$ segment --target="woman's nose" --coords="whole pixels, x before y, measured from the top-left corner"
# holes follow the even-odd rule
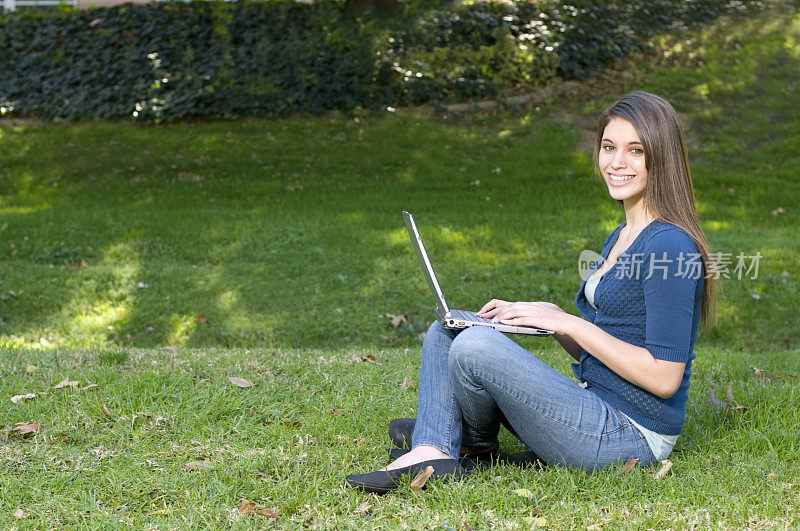
[[[615,152],[611,162],[613,168],[617,169],[622,168],[626,166],[626,162],[624,156],[620,151]]]

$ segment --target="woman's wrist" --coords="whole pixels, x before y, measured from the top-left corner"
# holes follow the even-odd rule
[[[571,314],[565,313],[563,319],[563,324],[555,332],[559,335],[566,336],[574,339],[574,334],[577,326],[584,320],[580,318]]]

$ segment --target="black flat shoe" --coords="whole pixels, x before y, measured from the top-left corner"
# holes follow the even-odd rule
[[[476,456],[463,455],[459,457],[459,461],[462,467],[469,471],[476,469],[484,469],[499,465],[511,465],[526,468],[532,466],[537,466],[542,467],[545,465],[532,450],[513,453],[505,452],[484,456]],[[388,453],[391,462],[408,453],[410,450],[395,448],[389,448]]]
[[[389,437],[394,445],[398,448],[407,449],[411,447],[412,437],[415,425],[416,418],[398,418],[390,421],[388,428]]]
[[[392,442],[397,448],[406,449],[411,447],[416,418],[398,418],[390,421],[388,429],[389,436]],[[491,447],[483,449],[474,449],[463,445],[460,449],[460,455],[465,455],[475,457],[479,459],[490,459],[497,456],[499,449],[499,443],[495,442]]]
[[[471,456],[461,455],[459,458],[459,463],[466,471],[470,471],[490,467],[497,463],[489,459],[482,460]],[[395,461],[402,456],[410,452],[410,450],[397,448],[388,448],[388,454],[391,461]]]
[[[456,459],[437,459],[423,462],[407,467],[386,471],[377,471],[364,474],[347,475],[346,480],[349,485],[364,491],[379,494],[384,494],[396,489],[400,484],[402,476],[410,474],[415,475],[425,470],[430,465],[435,470],[428,480],[435,478],[443,479],[458,479],[467,472]]]
[[[496,463],[501,464],[512,465],[524,468],[531,467],[531,466],[544,467],[545,463],[531,450],[519,452],[514,453],[500,452],[497,459]]]

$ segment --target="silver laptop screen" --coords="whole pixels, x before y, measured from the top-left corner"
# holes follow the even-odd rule
[[[427,254],[423,243],[414,221],[413,216],[409,213],[403,210],[403,215],[409,235],[419,260],[420,265],[422,269],[431,291],[438,298],[437,305],[437,309],[441,311],[443,315],[449,313],[449,308],[445,300],[434,271]]]

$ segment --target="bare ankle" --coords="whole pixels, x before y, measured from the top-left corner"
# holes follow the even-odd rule
[[[390,470],[411,466],[421,462],[439,459],[451,459],[449,455],[435,447],[426,445],[421,445],[415,447],[410,451],[394,461],[387,466],[385,470]]]
[[[449,455],[435,447],[426,445],[420,445],[411,450],[413,451],[417,451],[417,455],[426,458],[423,460],[443,459],[447,459],[451,458]]]

